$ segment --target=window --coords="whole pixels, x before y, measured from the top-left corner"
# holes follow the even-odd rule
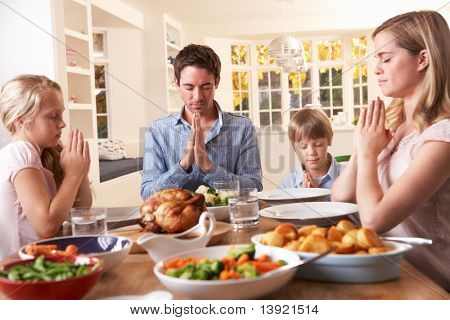
[[[237,71],[232,71],[233,95],[233,111],[245,116],[249,117],[249,76],[250,72],[244,71],[239,72]]]
[[[260,70],[258,73],[258,86],[260,126],[275,125],[282,125],[282,101],[281,78],[281,72],[280,68],[275,70]]]
[[[318,42],[317,46],[319,66],[318,72],[319,84],[319,100],[329,118],[337,116],[339,112],[343,111],[343,82],[342,75],[343,65],[342,40],[324,40]]]
[[[288,80],[289,102],[288,109],[289,107],[289,120],[299,110],[306,105],[312,103],[312,91],[311,70],[309,69],[294,73],[288,73]],[[309,63],[311,62],[311,41],[302,41],[304,47],[306,62]]]
[[[107,75],[109,74],[109,61],[107,55],[107,48],[106,43],[107,33],[104,29],[100,31],[94,31],[93,34],[94,59],[95,79],[96,112],[97,122],[97,135],[98,139],[106,139],[110,137],[109,105],[109,87]]]
[[[311,73],[311,72],[310,70],[294,73],[288,73],[289,102],[290,118],[301,108],[308,104],[312,103]]]
[[[353,92],[354,118],[355,120],[358,119],[362,108],[368,105],[368,84],[367,65],[367,61],[362,62],[354,65],[352,74]],[[352,60],[357,61],[362,59],[366,57],[367,49],[367,39],[364,35],[364,37],[352,38],[352,49],[351,53],[352,57]]]
[[[347,125],[348,114],[358,118],[361,108],[367,105],[369,76],[367,72],[368,64],[365,60],[367,53],[367,37],[350,35],[337,37],[317,37],[302,40],[304,48],[307,68],[298,72],[283,73],[268,53],[268,42],[260,40],[238,44],[229,42],[231,57],[232,69],[230,74],[232,82],[232,92],[228,99],[232,100],[233,111],[250,117],[256,126],[287,126],[294,113],[309,104],[321,104],[325,112],[335,125]],[[243,40],[234,40],[238,42]]]
[[[232,103],[234,112],[244,116],[250,117],[251,110],[250,109],[250,69],[250,45],[246,44],[233,44],[231,47],[232,79],[232,93],[233,99]]]
[[[231,55],[232,65],[249,65],[249,45],[231,45]]]

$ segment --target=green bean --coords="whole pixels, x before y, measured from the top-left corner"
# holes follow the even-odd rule
[[[44,256],[40,256],[33,263],[26,265],[18,265],[13,267],[6,271],[0,271],[0,276],[12,280],[44,280],[48,281],[57,280],[63,280],[87,274],[96,270],[103,264],[100,261],[90,268],[88,265],[78,265],[68,260],[61,262],[54,262],[45,260]]]
[[[44,260],[45,262],[45,257],[42,255],[36,259],[34,264],[33,267],[38,270],[42,272],[43,271],[45,271]]]
[[[76,273],[76,276],[84,275],[87,271],[86,269],[86,265],[82,265],[78,267],[78,270],[77,268],[75,275]]]
[[[19,273],[14,271],[10,272],[8,274],[8,279],[13,280],[20,280],[20,278],[21,278]]]
[[[99,262],[98,262],[92,267],[91,272],[92,272],[98,269],[102,264],[100,260]]]

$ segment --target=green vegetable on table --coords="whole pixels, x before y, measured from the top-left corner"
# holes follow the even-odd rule
[[[96,270],[101,266],[101,261],[92,266],[84,265],[78,265],[69,260],[64,260],[64,262],[55,262],[47,260],[42,254],[32,263],[25,265],[17,265],[5,271],[0,271],[0,277],[6,278],[10,280],[41,280],[54,281],[65,280],[77,276],[85,275]]]
[[[203,194],[205,197],[205,204],[207,207],[220,206],[227,206],[228,202],[229,196],[225,194],[226,195],[220,194],[222,193],[217,190],[203,185],[198,187],[198,188],[195,193]]]
[[[246,253],[247,253],[251,261],[252,259],[253,261],[255,254],[255,245],[253,244],[248,245],[250,246],[239,248],[234,248],[230,249],[228,253],[228,257],[233,258],[236,260],[239,259],[240,256]]]

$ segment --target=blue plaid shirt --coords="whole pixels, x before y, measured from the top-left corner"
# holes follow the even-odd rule
[[[205,173],[194,164],[188,172],[184,171],[179,164],[191,133],[191,125],[181,117],[182,112],[153,122],[149,127],[146,133],[141,190],[142,199],[146,199],[160,187],[169,184],[194,191],[202,184],[212,186],[214,181],[235,178],[239,179],[241,188],[256,187],[260,192],[262,188],[262,172],[258,146],[254,128],[249,118],[226,112],[222,112],[216,103],[219,116],[205,138],[206,149],[212,164],[211,172]]]

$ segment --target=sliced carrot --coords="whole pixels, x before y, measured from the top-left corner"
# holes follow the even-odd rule
[[[226,270],[222,270],[219,276],[220,281],[221,280],[228,280],[229,278],[229,272]]]
[[[178,258],[174,258],[176,259],[173,259],[169,261],[164,264],[165,269],[174,268],[178,268],[179,265],[182,259]]]
[[[249,255],[246,253],[243,254],[238,258],[237,263],[238,266],[241,265],[246,262],[249,261]]]
[[[65,253],[68,255],[76,255],[78,251],[78,247],[74,245],[68,245],[65,250]]]
[[[255,260],[259,262],[269,261],[269,256],[266,254],[264,254],[260,256]]]
[[[276,261],[277,262],[269,262],[271,261],[258,262],[258,261],[253,264],[254,266],[258,271],[258,272],[263,273],[279,268],[281,266],[280,262]]]
[[[228,277],[232,279],[240,279],[241,277],[241,275],[236,271],[232,269],[228,271]]]

